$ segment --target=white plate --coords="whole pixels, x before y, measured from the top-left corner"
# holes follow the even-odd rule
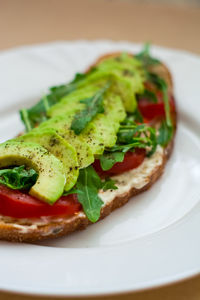
[[[147,192],[134,198],[128,204],[112,213],[109,217],[81,232],[75,233],[68,237],[43,242],[37,245],[0,243],[0,289],[10,291],[34,294],[75,296],[84,295],[98,295],[133,291],[170,283],[200,273],[200,118],[200,61],[199,57],[185,52],[153,47],[153,54],[168,65],[173,75],[179,117],[175,148],[172,156],[161,179]],[[142,47],[126,42],[96,41],[98,42],[78,41],[76,42],[61,42],[15,49],[0,53],[0,116],[1,124],[0,133],[1,141],[12,137],[23,129],[17,112],[20,107],[32,105],[50,86],[63,83],[71,79],[75,72],[82,72],[101,54],[118,50],[123,50],[133,52],[138,51]]]

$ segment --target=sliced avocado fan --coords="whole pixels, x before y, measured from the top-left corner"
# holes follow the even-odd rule
[[[16,141],[31,142],[37,143],[38,144],[42,146],[46,149],[61,161],[63,164],[66,177],[65,191],[69,190],[73,187],[77,180],[79,172],[78,167],[78,161],[76,152],[75,148],[60,136],[58,135],[54,129],[40,129],[36,128],[30,132],[21,136],[16,139]]]
[[[95,85],[102,86],[106,81],[110,80],[112,83],[110,90],[113,94],[120,96],[123,102],[125,108],[127,112],[134,112],[137,106],[136,93],[143,93],[144,89],[145,74],[140,61],[124,53],[118,57],[114,57],[106,59],[101,62],[96,66],[94,71],[86,76],[85,80],[81,81],[78,87],[82,88],[89,85]]]
[[[84,79],[77,83],[77,89],[68,95],[62,98],[58,103],[54,105],[46,112],[49,117],[64,113],[62,111],[63,106],[69,106],[73,109],[80,109],[84,106],[80,102],[80,100],[89,97],[93,94],[99,89],[103,87],[108,81],[111,82],[110,92],[114,95],[120,96],[125,108],[127,112],[134,112],[137,106],[136,93],[140,94],[144,91],[144,87],[145,75],[141,62],[132,56],[123,53],[117,57],[108,58],[99,63],[95,68],[95,70],[85,75]]]
[[[78,162],[78,168],[82,168],[86,167],[94,162],[94,156],[89,146],[86,141],[84,141],[81,137],[76,135],[72,130],[69,130],[69,125],[67,121],[66,122],[66,117],[65,115],[63,116],[57,116],[46,121],[40,124],[40,125],[37,130],[50,129],[54,128],[54,129],[58,135],[59,135],[71,145],[75,148],[77,156]]]
[[[55,116],[60,115],[64,113],[63,108],[66,108],[73,113],[83,109],[85,105],[79,101],[88,98],[94,95],[99,89],[99,87],[94,85],[90,85],[82,88],[80,88],[76,90],[70,94],[62,98],[59,102],[48,109],[47,114],[49,118],[51,118]]]
[[[22,165],[33,168],[39,175],[37,180],[28,193],[41,200],[53,204],[62,195],[64,190],[68,191],[76,184],[79,173],[79,169],[85,168],[93,163],[96,158],[103,154],[104,150],[115,145],[120,124],[125,118],[127,113],[131,113],[135,111],[137,107],[136,94],[144,91],[145,74],[141,62],[136,59],[132,56],[126,54],[122,54],[117,57],[108,58],[99,62],[92,71],[83,75],[81,80],[76,82],[76,89],[61,99],[47,110],[46,114],[49,119],[41,123],[38,127],[23,135],[0,145],[0,168]],[[97,100],[93,105],[88,100],[95,99],[95,95],[99,90],[104,88],[108,83],[108,86],[102,94],[98,110]],[[76,122],[79,132],[73,126],[73,122]],[[81,120],[81,124],[76,120]]]
[[[70,128],[74,117],[79,110],[84,109],[84,105],[82,102],[83,99],[91,97],[96,93],[98,87],[90,87],[85,88],[81,89],[67,96],[59,103],[52,107],[49,112],[52,117],[49,121],[45,122],[40,125],[40,128],[51,126],[56,129],[59,133],[71,143],[75,140],[83,139],[87,144],[89,146],[92,153],[95,157],[102,154],[104,151],[105,147],[112,147],[116,142],[117,136],[117,132],[119,128],[120,124],[124,119],[126,115],[125,109],[120,97],[114,94],[109,91],[105,93],[104,98],[103,104],[104,108],[104,112],[96,115],[93,119],[77,137],[74,133]],[[77,96],[74,98],[73,94]],[[77,93],[80,92],[80,95]]]

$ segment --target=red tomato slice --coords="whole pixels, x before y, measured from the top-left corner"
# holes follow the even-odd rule
[[[124,172],[138,167],[143,161],[145,157],[146,152],[145,149],[141,149],[137,148],[134,153],[130,151],[125,154],[125,156],[123,162],[118,162],[110,169],[106,171],[103,171],[101,167],[99,159],[94,161],[93,166],[97,173],[101,176],[110,176],[120,174]]]
[[[39,200],[29,195],[19,191],[10,189],[0,184],[0,214],[16,218],[28,218],[46,216],[62,216],[60,215],[68,216],[72,215],[77,212],[81,210],[81,204],[79,203],[75,194],[70,195],[61,197],[54,205],[50,205]]]
[[[162,95],[161,93],[157,93],[158,102],[157,103],[153,103],[148,100],[144,98],[140,99],[138,102],[138,106],[139,110],[144,118],[151,120],[157,117],[165,117],[165,112],[164,103],[162,99]],[[175,106],[173,97],[171,95],[170,100],[170,108],[171,112],[174,112],[175,110]]]

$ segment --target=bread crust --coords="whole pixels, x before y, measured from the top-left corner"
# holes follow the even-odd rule
[[[54,238],[66,235],[77,230],[85,229],[88,225],[92,224],[87,218],[84,213],[79,213],[73,217],[63,218],[49,218],[46,222],[42,223],[34,223],[37,221],[15,219],[7,217],[1,217],[0,224],[0,239],[15,242],[33,242],[51,238]],[[162,163],[154,168],[154,169],[148,177],[148,181],[141,189],[132,188],[127,192],[121,195],[117,196],[111,201],[107,204],[102,207],[99,221],[109,215],[112,211],[122,206],[129,201],[130,198],[145,191],[149,189],[162,174],[166,163],[172,153],[174,141],[175,133],[174,129],[174,134],[170,142],[164,150],[163,152]],[[169,69],[163,64],[155,65],[152,70],[160,76],[167,81],[169,90],[172,94],[173,88],[172,78]],[[102,56],[95,64],[109,57],[118,55],[121,53],[112,53]],[[173,122],[176,130],[176,118],[177,115],[175,111],[172,116]]]

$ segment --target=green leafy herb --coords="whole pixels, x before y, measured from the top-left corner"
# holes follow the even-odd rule
[[[24,165],[21,166],[8,169],[4,169],[0,170],[0,183],[12,189],[28,189],[35,184],[36,181],[38,177],[38,175],[35,170],[31,169],[28,169],[26,170]]]
[[[21,119],[25,125],[26,129],[26,131],[29,131],[47,119],[47,112],[50,107],[55,104],[64,96],[70,93],[75,89],[75,85],[73,84],[69,84],[65,85],[61,85],[56,87],[51,87],[50,89],[50,93],[42,98],[38,103],[29,109],[24,109],[20,110],[20,115]]]
[[[166,122],[168,127],[172,127],[172,125],[170,115],[170,111],[169,100],[168,95],[167,84],[164,79],[161,78],[161,77],[154,73],[148,72],[146,72],[147,76],[147,80],[148,80],[154,83],[158,89],[162,92],[163,96],[164,106],[165,110]],[[143,49],[140,53],[135,56],[137,58],[143,63],[144,67],[148,69],[151,65],[159,64],[161,62],[160,61],[150,56],[150,44],[146,42]],[[145,90],[146,97],[151,101],[156,103],[157,101],[156,95],[150,91]]]
[[[81,111],[79,112],[75,115],[71,125],[71,129],[75,132],[75,134],[79,135],[86,126],[98,113],[102,113],[104,112],[103,101],[103,96],[106,90],[109,88],[110,84],[111,83],[107,83],[104,88],[100,89],[95,95],[89,98],[81,100],[80,102],[85,104],[85,108]]]
[[[145,89],[143,93],[143,94],[138,95],[137,98],[138,100],[142,99],[146,99],[148,101],[153,103],[157,103],[158,101],[158,100],[155,93],[149,90]]]
[[[168,95],[167,84],[164,79],[161,78],[161,77],[154,73],[149,73],[151,72],[147,73],[147,76],[150,81],[155,84],[158,89],[163,93],[163,97],[165,112],[167,126],[171,127],[172,126],[170,114],[170,110],[169,99]]]
[[[148,67],[152,65],[159,64],[160,64],[160,61],[159,60],[154,58],[151,56],[150,55],[150,44],[148,43],[146,43],[143,48],[142,51],[134,56],[135,57],[142,62],[145,67]]]
[[[84,73],[76,73],[73,80],[72,79],[71,84],[74,83],[79,83],[85,79],[88,75],[89,74],[90,74],[97,70],[97,69],[96,67],[92,67],[88,72]]]
[[[118,137],[116,145],[108,149],[105,150],[108,152],[120,152],[118,151],[125,153],[130,150],[132,151],[136,148],[143,148],[147,149],[147,154],[148,156],[152,155],[155,151],[157,144],[156,130],[154,128],[150,127],[149,127],[145,124],[133,124],[131,125],[121,125],[119,130],[118,133]]]
[[[122,162],[124,158],[125,153],[128,151],[133,151],[137,148],[145,148],[147,151],[147,156],[152,155],[155,151],[157,144],[156,129],[149,127],[145,124],[140,124],[140,125],[132,123],[133,124],[129,125],[130,121],[127,118],[120,127],[118,132],[118,136],[116,145],[110,148],[107,148],[103,155],[100,157],[100,161],[101,167],[105,171],[110,169],[117,162]]]
[[[82,204],[84,212],[85,212],[88,218],[91,222],[95,222],[99,219],[100,215],[100,211],[103,204],[103,202],[98,195],[98,190],[100,189],[100,185],[101,181],[99,180],[98,176],[92,167],[90,167],[80,170],[80,173],[78,181],[76,185],[78,190],[77,197],[78,197],[78,201]]]
[[[99,219],[100,215],[101,208],[103,204],[103,202],[99,196],[98,193],[100,189],[106,190],[111,189],[117,189],[117,188],[114,181],[110,179],[107,179],[103,181],[101,179],[91,165],[88,167],[80,170],[78,180],[75,187],[68,192],[63,195],[67,195],[77,193],[78,200],[82,205],[84,211],[86,215],[91,222],[95,222]]]
[[[159,134],[157,138],[157,140],[158,144],[159,144],[165,147],[171,139],[173,134],[173,127],[171,126],[167,126],[166,121],[162,121],[162,123],[159,129]]]
[[[138,108],[136,108],[136,109],[133,113],[129,114],[127,114],[126,118],[124,120],[121,124],[124,125],[133,125],[134,121],[135,122],[143,123],[143,117]]]
[[[143,123],[143,117],[138,108],[137,107],[133,115],[134,121],[134,122],[138,122]]]
[[[64,191],[63,196],[67,196],[73,194],[77,194],[78,193],[78,189],[75,187],[74,187],[68,191]]]
[[[65,96],[72,92],[76,89],[80,82],[84,80],[87,75],[88,74],[76,73],[74,79],[69,83],[65,85],[54,86],[49,88],[49,94],[45,95],[39,102],[29,109],[23,109],[20,111],[20,115],[21,119],[25,125],[27,131],[29,131],[47,119],[47,112],[49,108],[58,102]],[[93,72],[92,68],[89,73]]]
[[[141,136],[142,133],[146,135],[146,133],[149,128],[144,124],[139,124],[139,125],[132,123],[132,125],[121,125],[119,130],[118,133],[118,137],[117,141],[118,143],[122,143],[124,144],[132,142],[135,137],[137,137]]]
[[[100,162],[102,170],[106,171],[112,168],[113,165],[117,162],[122,162],[124,159],[124,153],[122,152],[117,152],[119,151],[113,152],[107,152],[105,151],[100,157]]]
[[[81,81],[85,79],[87,75],[88,74],[82,73],[76,73],[74,78],[71,83],[76,83]]]
[[[102,182],[101,190],[102,188],[104,191],[109,190],[114,190],[118,189],[116,185],[115,186],[115,181],[109,178],[108,178],[103,181]]]

